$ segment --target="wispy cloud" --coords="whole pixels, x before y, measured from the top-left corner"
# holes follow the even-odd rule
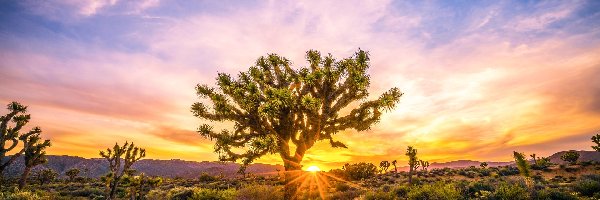
[[[180,2],[150,1],[51,1],[35,4],[29,1],[3,3],[15,10],[2,14],[0,41],[7,46],[0,47],[0,101],[17,100],[29,105],[35,115],[32,122],[44,127],[56,145],[49,152],[95,156],[98,150],[118,140],[130,140],[148,148],[154,158],[180,158],[198,160],[215,160],[211,142],[193,133],[199,123],[189,112],[189,107],[196,99],[193,88],[196,83],[213,84],[217,72],[237,73],[246,70],[257,57],[275,52],[291,59],[296,66],[305,66],[304,51],[315,48],[339,58],[351,56],[358,48],[369,50],[372,56],[372,95],[377,95],[391,87],[400,87],[406,94],[396,110],[384,116],[381,123],[366,133],[346,132],[336,136],[351,147],[333,151],[323,142],[308,152],[305,162],[322,165],[326,168],[337,167],[346,162],[393,160],[405,160],[403,152],[407,145],[415,145],[424,159],[443,161],[458,159],[508,160],[512,150],[534,151],[546,155],[566,148],[589,149],[587,134],[600,129],[600,90],[599,19],[598,5],[592,1],[564,2],[482,2],[465,4],[443,1],[411,2],[382,1],[328,2]],[[270,163],[280,162],[277,155],[259,160]]]

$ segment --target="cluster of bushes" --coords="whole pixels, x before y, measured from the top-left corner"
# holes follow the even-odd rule
[[[207,199],[216,200],[252,200],[283,199],[282,189],[274,186],[260,185],[249,185],[237,190],[232,188],[223,190],[206,188],[192,187],[176,187],[168,190],[158,189],[151,190],[146,196],[147,199],[152,200],[161,200],[165,199],[174,200],[203,200]]]
[[[368,179],[374,177],[378,172],[377,168],[374,164],[370,163],[361,162],[361,163],[350,164],[346,163],[342,168],[343,169],[334,169],[329,172],[336,176],[347,180],[353,180],[357,181],[359,180]]]

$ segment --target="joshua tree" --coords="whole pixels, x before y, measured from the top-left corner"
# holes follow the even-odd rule
[[[139,174],[141,175],[135,176],[124,176],[124,183],[123,185],[127,186],[128,190],[128,194],[131,200],[139,199],[143,199],[144,196],[153,188],[161,184],[162,182],[162,178],[158,177],[155,178],[146,176],[145,175],[144,173]]]
[[[591,138],[592,142],[596,143],[595,144],[595,146],[591,146],[595,151],[600,152],[600,134],[597,134]]]
[[[395,159],[394,161],[393,159],[392,164],[394,167],[394,172],[397,173],[397,166],[396,165],[397,161]]]
[[[28,137],[34,135],[41,133],[41,130],[38,126],[29,131],[25,133],[20,133],[20,130],[28,123],[30,119],[30,115],[26,114],[27,110],[27,107],[22,105],[17,102],[10,102],[7,106],[9,113],[3,116],[0,116],[0,187],[5,184],[2,184],[3,178],[4,170],[20,156],[25,152],[25,147],[19,150],[15,149],[20,141],[27,140]],[[12,156],[5,155],[9,152],[15,152]],[[11,121],[14,125],[8,125]]]
[[[534,165],[535,164],[537,163],[536,157],[536,154],[534,153],[535,154],[531,154],[530,157],[532,157]]]
[[[517,166],[521,175],[528,177],[530,176],[530,168],[529,164],[526,159],[524,154],[515,151],[513,155]]]
[[[417,157],[417,149],[415,149],[411,146],[408,146],[407,150],[405,155],[409,157],[409,163],[408,161],[409,167],[409,175],[408,173],[409,178],[408,180],[409,184],[412,184],[412,175],[414,170],[415,172],[418,168],[419,164]]]
[[[380,173],[386,173],[389,167],[390,167],[390,163],[387,161],[381,161],[380,164]]]
[[[23,189],[26,184],[27,179],[32,168],[37,165],[47,163],[46,153],[45,149],[51,145],[50,140],[45,140],[42,142],[39,133],[40,135],[41,129],[40,131],[36,131],[37,133],[29,136],[23,140],[25,152],[24,150],[24,157],[25,167],[19,182],[19,189]]]
[[[576,164],[578,159],[579,159],[580,155],[576,151],[572,150],[570,150],[561,156],[561,159],[566,162],[567,162],[572,165]]]
[[[130,175],[134,172],[131,170],[131,166],[145,156],[145,149],[137,147],[132,143],[125,142],[124,146],[120,146],[116,143],[112,149],[108,148],[106,152],[101,150],[99,154],[109,162],[109,172],[104,178],[106,184],[107,194],[107,199],[113,199],[117,188],[119,184],[122,180],[123,175],[128,174]],[[123,159],[123,164],[121,168],[121,162]],[[124,156],[124,158],[120,157]]]
[[[429,162],[427,161],[419,160],[420,166],[421,166],[423,171],[427,171],[427,169],[429,166]]]
[[[334,140],[333,135],[348,129],[363,131],[367,130],[380,119],[383,111],[393,109],[403,94],[396,88],[392,88],[376,99],[362,102],[356,107],[348,107],[354,102],[367,99],[370,80],[367,70],[370,66],[368,53],[360,49],[351,57],[340,60],[334,59],[331,55],[323,56],[318,51],[310,50],[305,54],[310,67],[292,69],[290,60],[275,54],[270,54],[257,60],[255,66],[250,67],[247,72],[241,72],[236,79],[229,74],[221,73],[217,76],[218,89],[205,85],[197,85],[196,90],[199,97],[210,101],[213,106],[200,102],[192,104],[191,110],[196,117],[216,122],[233,122],[233,130],[225,129],[218,131],[208,124],[201,125],[197,131],[203,136],[215,140],[215,150],[221,161],[242,161],[241,172],[249,164],[260,157],[269,154],[279,154],[283,162],[286,178],[285,199],[292,199],[297,185],[290,182],[301,172],[301,163],[306,152],[318,141],[325,140],[333,147],[348,148],[342,142]],[[245,152],[235,151],[243,148]],[[345,109],[349,112],[339,112]]]
[[[44,170],[40,170],[35,173],[34,178],[37,179],[40,185],[45,185],[43,184],[49,183],[55,180],[58,175],[59,174],[55,171],[51,169],[42,169]]]
[[[482,162],[481,164],[480,162],[480,167],[485,169],[488,165],[488,163],[486,162]]]
[[[81,172],[80,169],[76,168],[72,168],[68,170],[65,173],[65,175],[69,177],[69,181],[72,182],[78,177],[80,172]]]

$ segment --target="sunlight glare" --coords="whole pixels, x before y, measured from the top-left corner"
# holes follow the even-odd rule
[[[306,171],[312,172],[316,172],[321,171],[319,167],[315,166],[312,166],[308,167]]]

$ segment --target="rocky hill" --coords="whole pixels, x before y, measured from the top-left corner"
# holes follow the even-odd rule
[[[223,175],[227,177],[232,177],[237,175],[240,165],[235,163],[210,162],[206,161],[201,162],[178,160],[180,159],[164,160],[143,159],[137,162],[132,167],[133,169],[151,176],[173,177],[192,178],[198,177],[203,172],[213,175]],[[89,159],[73,156],[66,156],[48,155],[48,163],[36,167],[33,171],[48,168],[55,170],[62,176],[68,169],[77,168],[81,170],[81,176],[90,177],[98,177],[108,173],[108,163],[105,159],[95,158]],[[258,175],[269,175],[276,174],[278,169],[283,171],[283,166],[279,165],[257,164],[252,164],[247,168],[246,172]],[[9,167],[5,173],[6,177],[14,177],[20,175],[24,167],[23,159],[19,159]]]
[[[593,161],[600,162],[600,152],[592,151],[576,151],[580,156],[578,160],[579,161]],[[552,163],[561,164],[565,164],[566,162],[561,159],[561,156],[565,154],[568,151],[560,151],[562,152],[558,152],[550,156],[549,158]]]

